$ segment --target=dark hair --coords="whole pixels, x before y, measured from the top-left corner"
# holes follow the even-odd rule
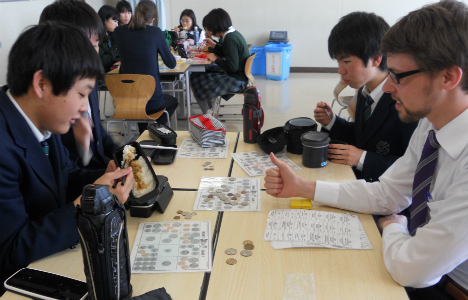
[[[361,59],[366,67],[370,59],[381,53],[381,42],[383,37],[389,26],[383,18],[373,13],[359,12],[353,12],[341,18],[337,25],[331,31],[328,41],[328,51],[331,58],[336,60],[338,56],[345,55],[350,55],[355,56]],[[386,58],[384,55],[378,68],[383,71],[387,71]]]
[[[232,26],[232,22],[230,17],[228,13],[224,10],[220,8],[218,8],[211,11],[204,17],[203,22],[203,27],[213,33],[213,35],[224,32],[228,31],[229,27]]]
[[[189,29],[186,30],[194,30],[194,27],[197,26],[198,26],[196,20],[195,14],[194,14],[193,10],[189,9],[185,9],[181,14],[179,20],[179,21],[181,20],[183,16],[188,16],[192,21],[192,27]],[[180,25],[182,26],[182,24],[180,21]]]
[[[468,71],[468,7],[462,2],[451,0],[446,0],[432,5],[426,6],[418,10],[412,12],[398,21],[385,35],[382,41],[382,51],[385,53],[392,53],[396,54],[401,53],[412,55],[419,69],[430,74],[455,66],[459,67],[463,70],[464,76],[461,82],[462,91],[468,92],[468,76],[466,75]]]
[[[61,22],[49,21],[31,27],[21,34],[12,47],[9,56],[8,60],[7,83],[13,96],[20,96],[26,94],[32,83],[33,77],[37,71],[42,70],[43,76],[51,82],[54,95],[66,94],[73,86],[77,80],[87,78],[103,78],[104,72],[100,59],[88,38],[81,29],[70,24]]]
[[[104,5],[99,9],[98,14],[104,26],[105,26],[105,22],[110,19],[117,21],[121,20],[120,19],[120,17],[119,13],[116,8],[113,7],[108,5]]]
[[[157,7],[155,3],[147,0],[142,0],[144,1],[139,2],[135,9],[135,12],[128,26],[130,30],[146,28],[146,25],[150,20],[154,18],[154,24],[158,24],[158,11]]]
[[[45,7],[41,14],[39,23],[43,23],[47,21],[56,21],[67,22],[80,28],[87,34],[90,39],[94,34],[102,41],[105,31],[102,23],[98,15],[92,7],[85,2],[73,0],[57,0],[57,1]]]
[[[130,3],[124,0],[120,0],[116,5],[116,8],[119,13],[119,14],[124,12],[129,11],[130,13],[134,13],[132,12],[132,8],[130,4]]]

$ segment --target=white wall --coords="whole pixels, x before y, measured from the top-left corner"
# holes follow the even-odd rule
[[[230,14],[234,27],[241,32],[249,43],[258,46],[265,45],[268,40],[270,31],[288,31],[290,42],[293,45],[291,67],[336,67],[336,63],[329,58],[327,48],[328,35],[333,27],[342,16],[354,11],[363,11],[374,12],[383,17],[391,25],[409,12],[436,0],[324,0],[271,0],[267,1],[253,0],[203,0],[199,1],[187,0],[165,0],[167,23],[167,28],[172,28],[178,24],[180,14],[183,9],[190,8],[194,10],[200,25],[204,17],[211,9],[220,7],[224,9]],[[33,1],[0,2],[0,44],[0,85],[5,84],[8,52],[18,36],[26,26],[37,23],[43,8],[54,1],[52,0],[37,0]],[[104,4],[115,5],[118,0],[86,0],[96,11]]]

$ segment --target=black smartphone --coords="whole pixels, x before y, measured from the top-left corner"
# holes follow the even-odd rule
[[[86,299],[88,295],[88,291],[86,282],[81,281],[67,277],[39,270],[27,268],[23,268],[7,279],[4,284],[6,290],[28,297],[31,297],[35,299],[64,299],[77,300]]]

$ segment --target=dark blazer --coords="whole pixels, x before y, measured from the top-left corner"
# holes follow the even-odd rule
[[[113,152],[119,147],[113,141],[101,124],[100,116],[99,103],[97,88],[97,81],[95,87],[89,95],[89,105],[91,106],[92,118],[94,124],[93,133],[93,140],[90,145],[93,155],[88,166],[84,167],[80,158],[76,147],[75,140],[72,129],[70,128],[69,132],[61,136],[63,145],[68,149],[70,159],[79,167],[96,170],[97,169],[106,169],[109,162],[112,158]]]
[[[364,108],[365,98],[362,94],[362,87],[358,92],[358,96],[355,117],[355,122],[348,122],[337,116],[334,124],[329,133],[331,139],[339,140],[363,150],[367,151],[362,171],[355,170],[356,176],[360,179],[364,179],[370,182],[375,181],[400,157],[404,154],[414,130],[417,126],[418,122],[404,123],[398,118],[398,112],[395,108],[395,101],[391,98],[391,94],[387,93],[383,94],[369,119],[364,124]],[[329,132],[323,128],[322,131]]]
[[[6,94],[7,86],[0,88],[0,230],[0,282],[2,282],[15,271],[34,261],[65,249],[76,244],[78,240],[78,234],[74,216],[74,206],[72,202],[80,195],[84,185],[93,182],[103,174],[104,170],[94,171],[80,169],[68,159],[68,152],[61,143],[60,135],[52,135],[48,140],[50,157],[46,157],[43,150],[26,121],[10,100]]]

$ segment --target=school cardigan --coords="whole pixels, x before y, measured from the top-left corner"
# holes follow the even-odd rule
[[[121,59],[120,74],[143,74],[153,76],[156,82],[156,88],[154,93],[150,100],[154,100],[158,103],[157,107],[162,107],[164,103],[160,81],[158,61],[158,54],[160,55],[164,63],[168,68],[173,69],[176,65],[176,61],[169,49],[161,29],[157,27],[147,25],[145,29],[130,30],[127,25],[123,25],[116,28],[114,32],[114,37]]]
[[[242,81],[246,81],[248,80],[245,74],[245,66],[246,62],[250,55],[249,53],[248,46],[243,36],[236,30],[236,31],[226,34],[222,40],[213,48],[209,48],[210,52],[212,52],[218,56],[224,57],[226,59],[216,59],[215,63],[220,67],[225,70],[228,75],[238,80]]]

